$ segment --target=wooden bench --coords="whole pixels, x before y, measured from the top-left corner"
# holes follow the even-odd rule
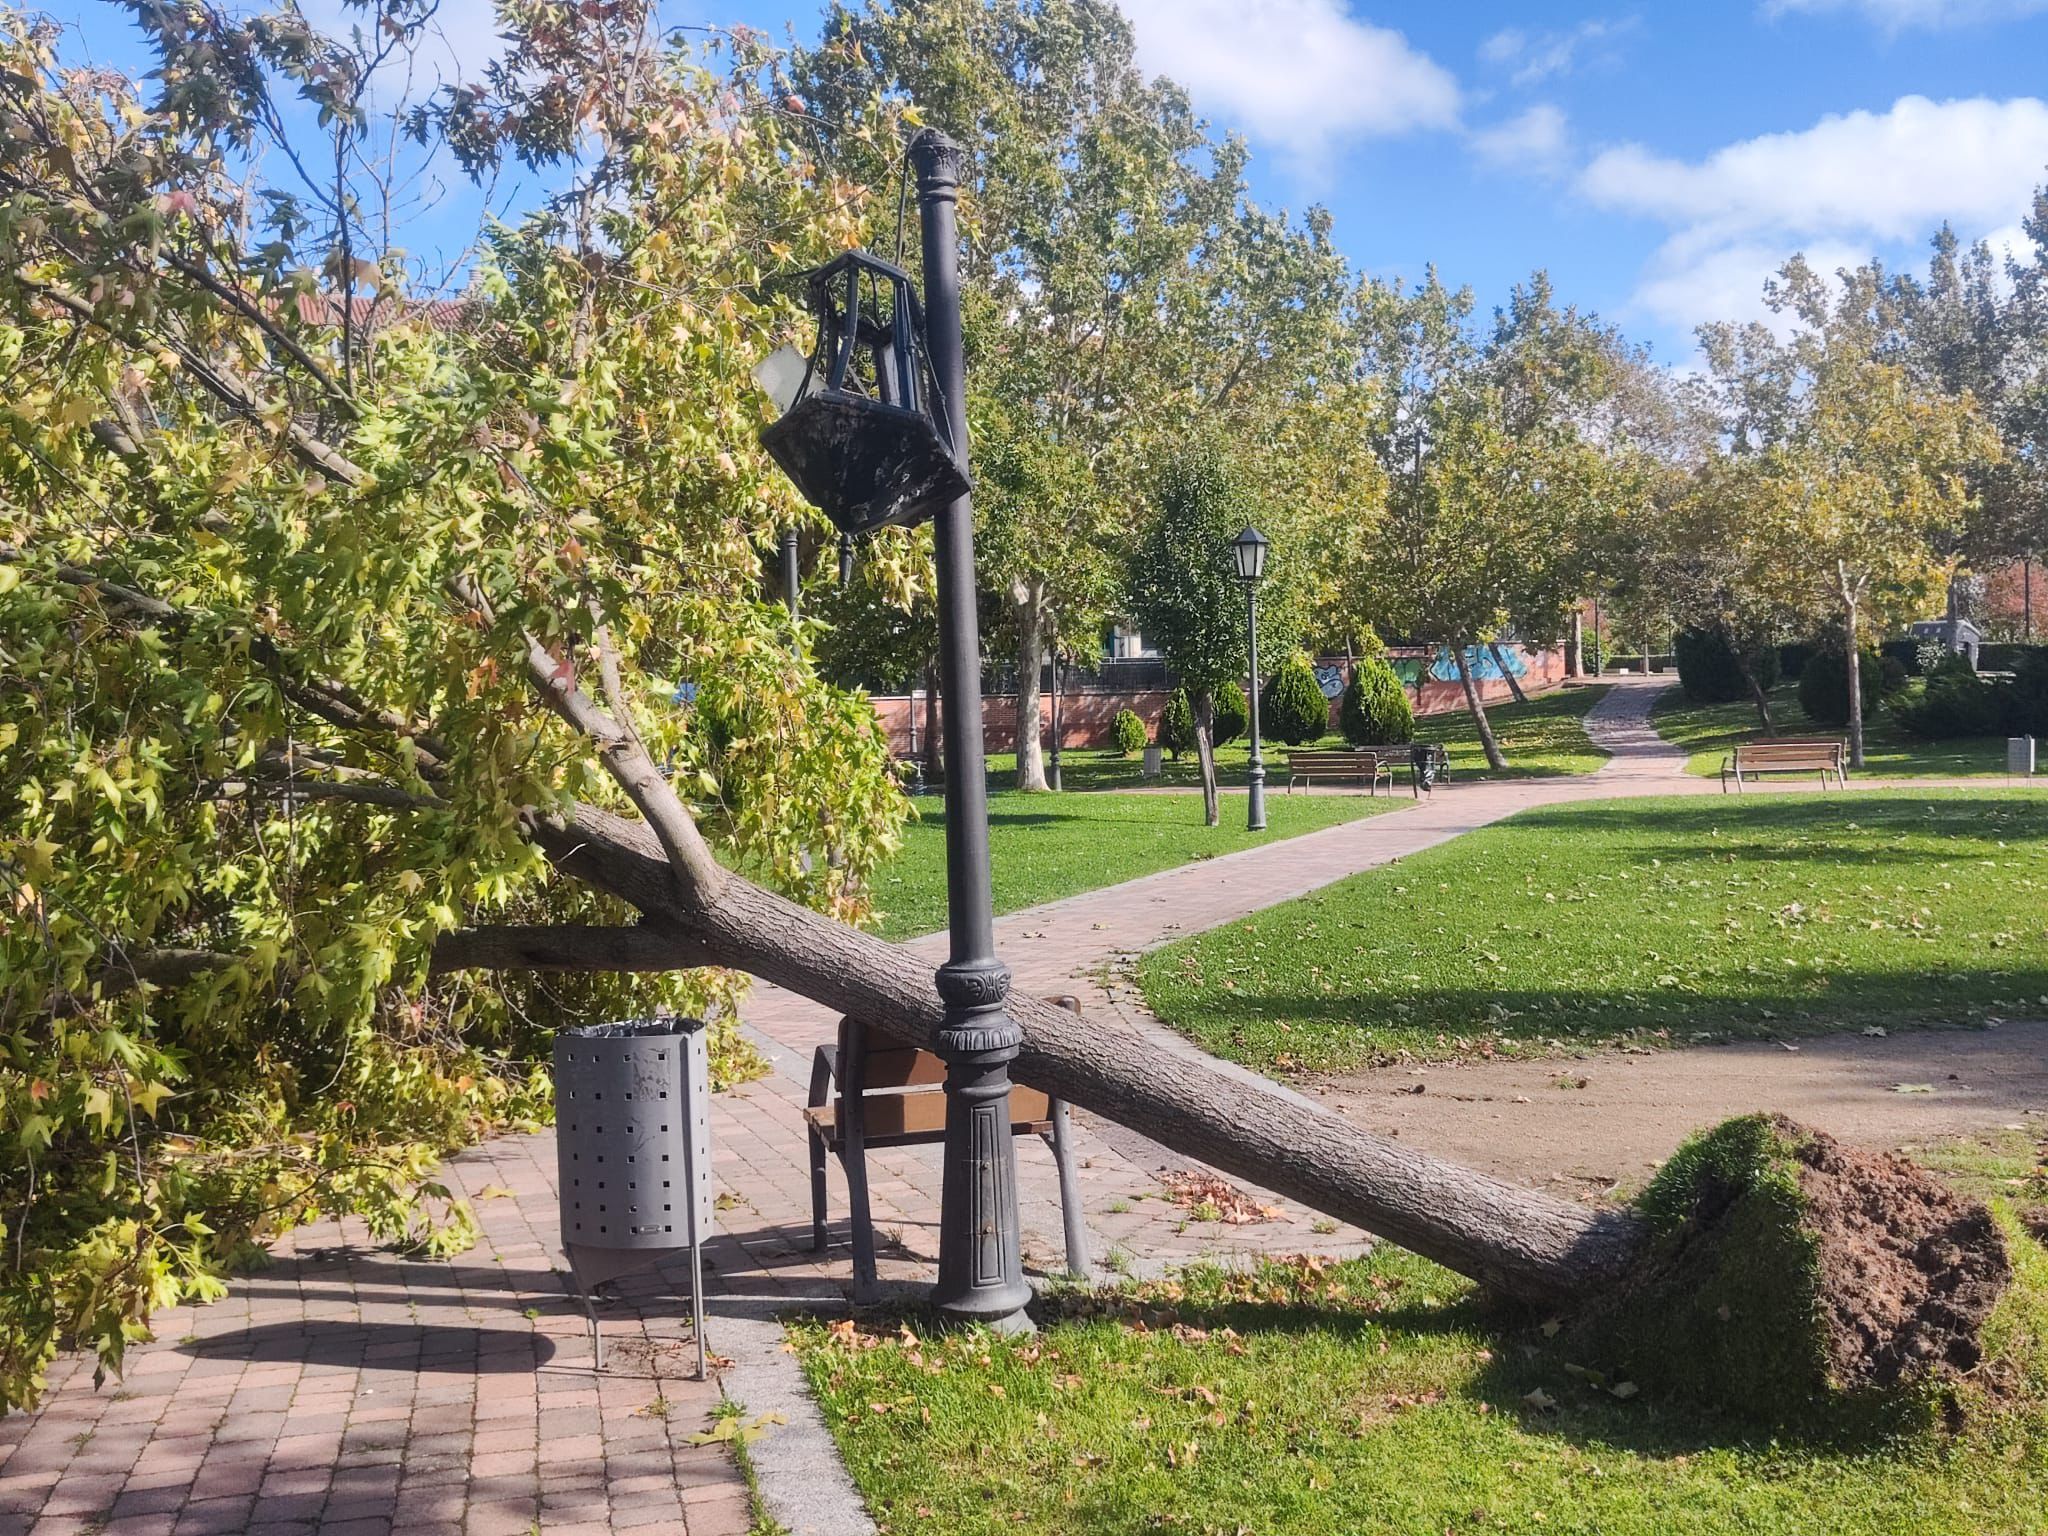
[[[815,1055],[805,1116],[809,1140],[814,1252],[826,1249],[827,1155],[838,1157],[848,1184],[856,1298],[869,1299],[877,1290],[876,1256],[865,1158],[869,1149],[943,1143],[945,1126],[944,1061],[931,1051],[888,1043],[870,1044],[868,1027],[851,1016],[841,1019],[836,1047],[819,1047]],[[1051,1148],[1057,1168],[1069,1272],[1078,1278],[1088,1276],[1087,1243],[1066,1104],[1038,1090],[1016,1084],[1009,1097],[1012,1133],[1044,1137]],[[1061,997],[1049,1000],[1079,1013],[1078,999]]]
[[[1323,779],[1354,779],[1366,784],[1369,794],[1376,794],[1379,782],[1386,782],[1391,794],[1393,787],[1393,764],[1406,759],[1406,748],[1397,752],[1375,749],[1354,749],[1350,750],[1313,750],[1287,753],[1288,771],[1287,790],[1290,794],[1296,782]]]
[[[1411,794],[1418,798],[1439,780],[1449,780],[1450,770],[1446,749],[1439,743],[1413,743],[1398,747],[1288,752],[1288,793],[1298,780],[1311,781],[1318,779],[1356,779],[1368,786],[1368,794],[1376,794],[1379,782],[1386,782],[1391,794],[1396,766],[1405,765],[1410,778]]]
[[[1756,777],[1768,773],[1817,773],[1824,789],[1831,783],[1846,788],[1846,742],[1839,738],[1776,738],[1742,744],[1721,761],[1720,776],[1724,794],[1732,778],[1739,793],[1744,776]]]

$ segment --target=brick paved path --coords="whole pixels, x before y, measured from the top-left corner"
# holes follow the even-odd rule
[[[449,1263],[409,1261],[379,1249],[356,1222],[310,1226],[277,1245],[272,1263],[214,1305],[159,1313],[155,1342],[132,1350],[125,1379],[95,1391],[85,1359],[60,1360],[41,1411],[0,1420],[0,1536],[174,1536],[204,1532],[449,1533],[743,1533],[750,1519],[745,1484],[723,1445],[693,1443],[711,1424],[719,1387],[691,1381],[686,1281],[678,1271],[625,1284],[626,1296],[604,1315],[611,1368],[594,1376],[582,1317],[560,1269],[552,1133],[498,1139],[449,1160],[448,1183],[471,1198],[484,1234],[476,1249]],[[999,947],[1024,990],[1080,993],[1086,1008],[1131,1008],[1113,979],[1119,961],[1182,931],[1200,931],[1536,805],[1588,798],[1707,789],[1647,728],[1647,706],[1663,682],[1618,685],[1588,716],[1588,731],[1618,754],[1602,773],[1579,779],[1459,783],[1405,810],[1195,864],[1008,917],[998,924]],[[722,1233],[710,1246],[714,1350],[721,1318],[735,1330],[798,1303],[842,1305],[849,1270],[843,1187],[834,1169],[832,1242],[823,1256],[810,1253],[809,1196],[800,1110],[812,1049],[832,1038],[834,1018],[795,994],[760,986],[744,1014],[775,1068],[767,1078],[721,1098],[713,1113]],[[1275,1218],[1243,1226],[1190,1220],[1157,1177],[1187,1160],[1083,1114],[1076,1129],[1086,1214],[1098,1263],[1109,1269],[1269,1251],[1357,1252],[1368,1239],[1267,1194]],[[935,1257],[937,1149],[905,1149],[872,1157],[872,1191],[885,1280],[924,1280]],[[1050,1154],[1035,1141],[1019,1143],[1026,1264],[1057,1270],[1064,1250]],[[937,962],[943,936],[913,946]],[[1193,1049],[1161,1029],[1161,1049]]]

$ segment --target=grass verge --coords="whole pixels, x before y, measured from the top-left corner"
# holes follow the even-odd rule
[[[1245,831],[1243,797],[1225,799],[1221,826],[1205,827],[1199,797],[1179,794],[1022,794],[1012,791],[990,796],[991,865],[997,913],[1015,911],[1181,865],[1408,806],[1408,795],[1269,796],[1266,832]],[[946,925],[945,812],[940,799],[919,799],[920,818],[905,829],[902,849],[874,878],[881,933],[894,940],[934,931]]]
[[[1194,1270],[1177,1279],[1057,1298],[1042,1334],[1020,1342],[973,1332],[923,1338],[919,1319],[877,1326],[798,1324],[794,1346],[845,1458],[883,1530],[898,1533],[1258,1532],[1260,1536],[1349,1536],[1356,1532],[1538,1533],[1613,1536],[1893,1536],[2014,1536],[2040,1532],[2048,1497],[2048,1381],[2041,1358],[2048,1335],[2048,1254],[2016,1237],[2020,1278],[1992,1322],[2006,1369],[1997,1391],[1976,1391],[1964,1432],[1889,1442],[1758,1431],[1666,1392],[1634,1392],[1575,1373],[1544,1329],[1500,1317],[1464,1280],[1391,1246],[1345,1265],[1300,1259],[1248,1272]]]
[[[1150,1007],[1213,1053],[1270,1071],[1338,1071],[1385,1059],[1783,1035],[1861,1025],[1974,1024],[1997,1012],[2048,1006],[2048,799],[2032,792],[1987,790],[1629,800],[1539,809],[1149,954],[1137,972]]]
[[[1595,772],[1608,756],[1592,744],[1583,727],[1583,716],[1606,691],[1605,685],[1558,690],[1520,705],[1511,702],[1488,707],[1488,716],[1510,765],[1503,777],[1551,777]],[[1093,749],[1071,749],[1062,754],[1063,783],[1068,791],[1131,788],[1154,784],[1185,788],[1199,786],[1198,768],[1192,751],[1163,763],[1160,780],[1143,780],[1141,759]],[[1469,714],[1460,711],[1417,718],[1415,739],[1445,744],[1454,773],[1463,778],[1489,774]],[[1217,754],[1219,780],[1228,786],[1242,786],[1248,766],[1248,745],[1241,740],[1226,744]],[[987,760],[991,792],[1008,789],[1014,783],[1015,757],[992,753]],[[1271,785],[1284,786],[1286,745],[1268,740],[1263,747]],[[1334,734],[1303,748],[1340,749],[1348,744]]]
[[[1929,777],[2004,776],[2005,748],[2004,738],[1976,738],[1931,742],[1908,736],[1882,708],[1865,725],[1866,767],[1859,772],[1870,777]],[[1688,753],[1687,773],[1710,777],[1718,774],[1722,760],[1737,745],[1762,738],[1754,706],[1745,702],[1708,705],[1693,704],[1675,686],[1658,700],[1651,717],[1658,734]],[[1815,726],[1798,707],[1796,685],[1784,684],[1770,693],[1771,707],[1779,735],[1842,735],[1842,729]]]

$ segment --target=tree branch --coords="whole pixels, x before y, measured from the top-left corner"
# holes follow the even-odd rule
[[[679,929],[646,925],[604,926],[547,925],[531,926],[504,925],[464,928],[449,932],[435,942],[428,973],[435,976],[468,970],[527,970],[561,972],[658,972],[717,963]]]

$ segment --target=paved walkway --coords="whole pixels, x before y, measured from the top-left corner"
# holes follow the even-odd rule
[[[379,1249],[356,1222],[309,1226],[277,1245],[272,1264],[214,1306],[159,1313],[156,1342],[132,1350],[124,1381],[95,1392],[87,1361],[61,1360],[41,1411],[0,1420],[0,1536],[181,1536],[185,1532],[380,1533],[743,1533],[750,1521],[746,1486],[725,1445],[703,1439],[721,1400],[717,1385],[694,1382],[681,1266],[634,1283],[604,1317],[610,1369],[593,1375],[583,1319],[560,1268],[552,1133],[498,1139],[449,1160],[448,1183],[473,1201],[484,1235],[475,1250],[450,1263],[411,1262]],[[773,1514],[795,1530],[847,1536],[868,1528],[827,1440],[807,1411],[774,1319],[792,1306],[843,1307],[849,1267],[843,1186],[834,1170],[829,1248],[812,1254],[801,1107],[813,1049],[833,1038],[835,1018],[802,997],[765,985],[751,995],[744,1014],[773,1071],[713,1106],[721,1232],[706,1251],[713,1278],[711,1348],[727,1357],[725,1389],[755,1412],[779,1407],[797,1422],[770,1430],[753,1448]],[[1599,774],[1574,779],[1459,782],[1406,809],[1180,868],[1001,919],[997,941],[1020,990],[1079,994],[1086,1009],[1112,1008],[1157,1031],[1162,1050],[1194,1049],[1147,1019],[1114,979],[1125,959],[1181,933],[1204,930],[1535,806],[1596,798],[1709,790],[1648,727],[1648,711],[1663,679],[1620,682],[1587,715],[1587,731],[1616,756]],[[1188,1161],[1118,1127],[1077,1114],[1083,1204],[1098,1266],[1105,1271],[1278,1251],[1359,1252],[1370,1240],[1267,1193],[1249,1192],[1264,1218],[1241,1224],[1196,1220],[1171,1190]],[[897,1149],[870,1158],[884,1281],[925,1281],[936,1255],[937,1149]],[[1026,1266],[1049,1273],[1062,1267],[1061,1225],[1051,1156],[1035,1141],[1019,1143]],[[938,935],[911,946],[937,963],[945,943]]]

